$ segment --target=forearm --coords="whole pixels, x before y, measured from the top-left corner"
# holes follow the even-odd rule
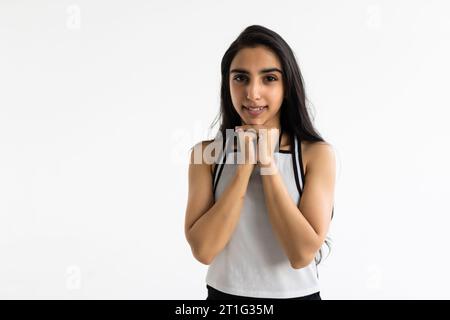
[[[193,251],[194,255],[199,260],[204,263],[209,264],[220,251],[225,247],[234,231],[240,216],[251,172],[247,170],[238,170],[231,181],[215,204],[203,215],[195,223],[189,231],[189,242]]]
[[[265,197],[265,201],[270,221],[277,236],[287,256],[294,267],[307,264],[313,257],[317,249],[320,245],[319,237],[311,225],[303,215],[290,196],[282,178],[276,169],[276,173],[268,175],[261,175]]]

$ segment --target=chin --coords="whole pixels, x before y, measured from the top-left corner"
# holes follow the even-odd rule
[[[246,123],[244,124],[251,125],[263,125],[265,123],[265,119],[247,119],[242,117],[241,119]]]

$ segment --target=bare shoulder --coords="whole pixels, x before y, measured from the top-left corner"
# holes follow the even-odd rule
[[[302,152],[303,160],[305,168],[305,174],[308,169],[312,169],[314,167],[318,167],[329,166],[333,167],[335,164],[335,156],[334,149],[332,145],[326,142],[318,142],[302,141]]]

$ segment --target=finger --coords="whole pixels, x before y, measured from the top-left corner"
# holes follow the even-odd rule
[[[242,144],[251,142],[257,138],[255,133],[247,131],[239,130],[237,130],[238,140],[239,138],[239,143]]]
[[[257,133],[257,130],[256,129],[251,127],[252,128],[248,128],[248,129],[244,131],[248,132],[251,132],[255,134]]]
[[[254,125],[250,125],[246,124],[246,125],[237,126],[236,128],[241,128],[245,131],[251,129],[249,128],[253,128],[256,126]]]
[[[255,129],[251,128],[245,131],[244,132],[245,136],[250,138],[252,140],[257,140],[257,133]]]

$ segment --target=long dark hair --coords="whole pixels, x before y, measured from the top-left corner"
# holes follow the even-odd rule
[[[307,100],[304,87],[304,81],[294,54],[292,50],[282,37],[275,32],[265,27],[258,25],[251,25],[244,29],[232,43],[223,56],[221,63],[221,79],[220,112],[218,116],[211,126],[211,129],[221,118],[221,124],[219,130],[221,137],[226,137],[226,129],[233,129],[237,126],[241,126],[241,120],[239,115],[233,106],[229,86],[230,66],[234,58],[239,51],[244,48],[253,48],[261,45],[267,47],[275,53],[280,61],[283,72],[284,99],[280,109],[280,123],[282,131],[286,133],[291,137],[296,136],[302,141],[321,142],[325,141],[313,126],[306,104]],[[316,257],[317,265],[322,259],[322,247]],[[294,141],[290,138],[291,150],[294,150],[293,145]],[[325,242],[330,249],[331,247],[329,238]]]

